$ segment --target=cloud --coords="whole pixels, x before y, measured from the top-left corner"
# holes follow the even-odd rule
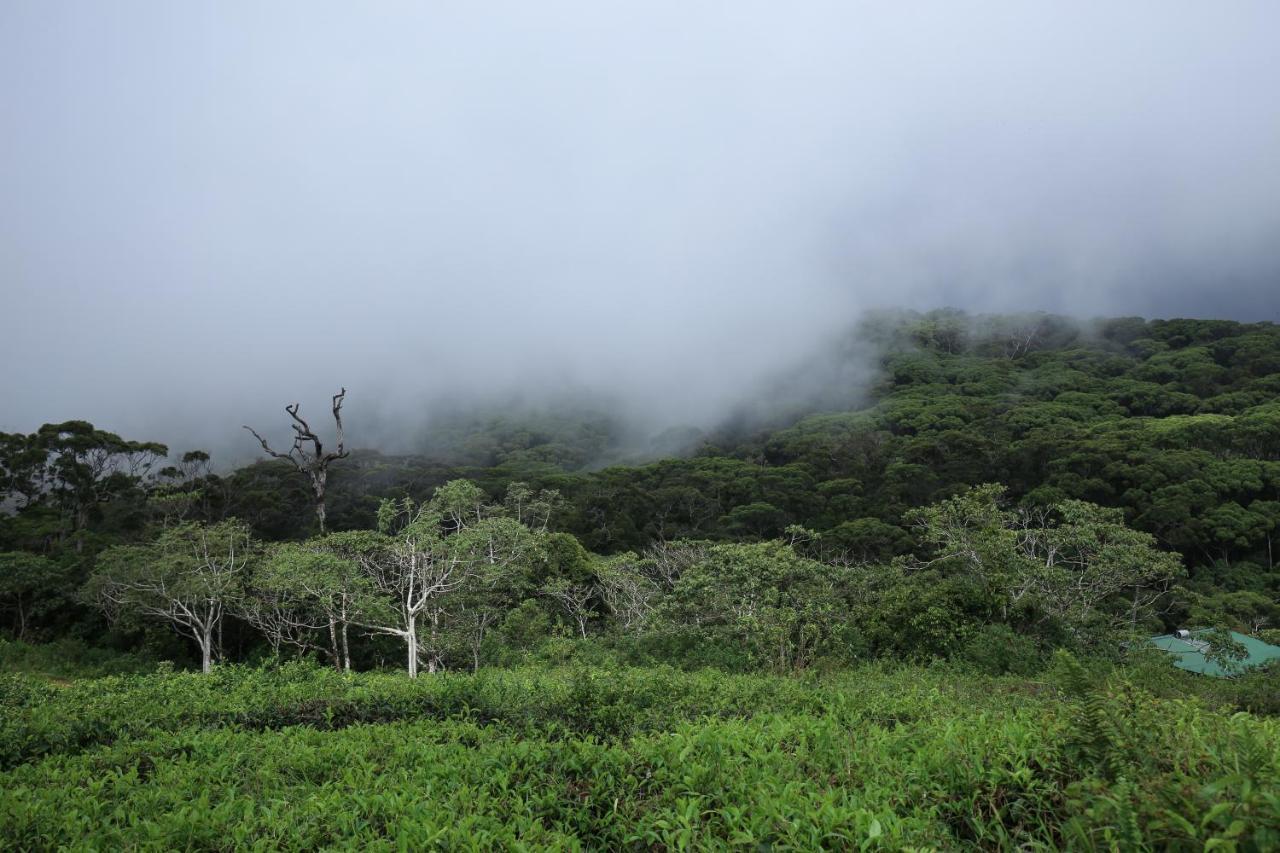
[[[136,435],[251,452],[238,425],[270,421],[293,398],[318,411],[340,383],[349,387],[352,439],[374,431],[389,445],[442,396],[483,398],[578,389],[602,394],[658,422],[706,422],[736,404],[766,375],[800,359],[870,306],[1280,318],[1280,60],[1274,46],[1280,11],[1273,3],[984,4],[746,3],[225,3],[204,7],[152,2],[65,5],[17,0],[0,9],[0,272],[5,304],[1,428],[32,429],[42,421],[81,417]]]

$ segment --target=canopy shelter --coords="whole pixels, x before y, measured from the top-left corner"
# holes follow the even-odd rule
[[[1187,671],[1219,677],[1229,677],[1242,671],[1262,666],[1272,661],[1280,660],[1280,647],[1272,645],[1255,638],[1232,631],[1230,635],[1232,640],[1244,647],[1246,655],[1243,659],[1232,661],[1225,668],[1220,662],[1209,660],[1207,654],[1210,650],[1209,643],[1203,638],[1210,633],[1204,629],[1184,630],[1149,638],[1153,645],[1174,656],[1174,665]]]

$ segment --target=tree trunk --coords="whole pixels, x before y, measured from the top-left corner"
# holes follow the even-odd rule
[[[202,655],[202,672],[206,674],[210,673],[212,668],[212,648],[213,644],[212,627],[203,630],[200,635],[198,642],[200,646]]]
[[[18,629],[16,635],[17,641],[23,641],[25,638],[26,624],[26,610],[21,593],[17,598],[17,607]]]
[[[331,659],[335,668],[338,672],[342,672],[342,661],[336,631],[336,621],[330,618],[328,627],[330,638],[330,649]]]
[[[349,650],[348,635],[348,625],[344,620],[341,624],[341,642],[343,658],[343,672],[351,672],[351,662]]]
[[[416,620],[412,618],[409,622],[405,637],[407,645],[407,651],[408,657],[407,661],[409,677],[416,680],[418,673],[418,653],[416,635]]]

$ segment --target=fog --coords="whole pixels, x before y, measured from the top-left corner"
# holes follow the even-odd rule
[[[425,417],[443,406],[520,396],[526,404],[583,394],[644,425],[709,424],[870,308],[886,306],[1280,320],[1280,5],[1273,2],[971,3],[383,2],[6,2],[0,5],[0,280],[3,314],[0,430],[32,430],[42,422],[79,418],[134,436],[251,459],[257,449],[243,422],[283,437],[286,401],[324,417],[329,395],[345,384],[349,435],[356,446],[415,447]]]

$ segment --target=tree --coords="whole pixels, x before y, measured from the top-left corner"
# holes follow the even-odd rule
[[[0,435],[0,485],[5,491],[0,506],[12,495],[20,496],[19,511],[34,510],[39,504],[51,507],[58,517],[56,533],[60,542],[72,533],[76,552],[83,552],[84,533],[103,506],[128,494],[143,495],[140,486],[158,460],[167,454],[167,448],[159,443],[129,441],[84,421],[68,421],[43,425],[34,435]]]
[[[48,453],[39,443],[36,436],[17,433],[0,433],[0,508],[4,508],[13,500],[19,509],[29,506],[40,494],[44,486],[44,476]]]
[[[501,622],[507,611],[484,604],[462,604],[454,621],[464,639],[472,657],[472,673],[477,672],[480,666],[482,648],[490,630]]]
[[[476,522],[450,534],[447,541],[454,552],[462,555],[471,566],[460,585],[446,596],[438,597],[426,610],[429,629],[423,636],[423,648],[427,655],[429,669],[434,672],[439,667],[450,640],[460,637],[471,650],[473,669],[478,669],[480,650],[487,633],[519,600],[529,587],[529,570],[541,550],[545,538],[510,517],[481,515]]]
[[[328,632],[327,655],[337,671],[350,671],[352,667],[348,628],[363,608],[367,608],[374,594],[372,586],[359,569],[357,555],[366,549],[370,537],[366,531],[326,535],[303,543],[284,543],[272,548],[254,573],[239,614],[265,634],[277,655],[282,644],[292,645],[303,651],[317,647],[316,633]]]
[[[491,630],[502,624],[513,610],[533,591],[530,573],[534,561],[525,558],[541,550],[542,534],[522,529],[514,518],[496,518],[482,525],[489,528],[486,538],[489,542],[485,561],[450,598],[448,610],[443,611],[449,634],[460,640],[470,653],[472,670],[478,671],[485,641]],[[542,525],[535,517],[532,523]],[[524,523],[529,524],[530,519],[527,515]]]
[[[597,583],[596,587],[597,593],[607,609],[625,631],[643,630],[649,623],[663,593],[652,564],[638,558],[632,552],[599,561],[596,571]]]
[[[786,543],[776,542],[719,545],[708,548],[703,557],[682,572],[672,594],[664,600],[660,618],[672,629],[730,648],[759,663],[770,663],[779,670],[806,667],[816,656],[833,650],[835,638],[842,626],[840,602],[837,593],[844,570],[800,556]]]
[[[757,501],[735,507],[721,518],[721,522],[729,532],[737,535],[764,538],[776,535],[781,532],[786,523],[786,514],[768,502]]]
[[[547,581],[542,588],[542,594],[554,601],[576,625],[582,638],[587,638],[586,626],[591,614],[590,602],[596,595],[596,585],[588,583],[574,583],[566,577],[556,577]]]
[[[1131,631],[1151,615],[1151,608],[1183,571],[1177,555],[1156,549],[1153,536],[1125,527],[1121,511],[1070,499],[1047,508],[1003,509],[1004,486],[986,484],[913,514],[925,541],[937,550],[939,560],[947,561],[978,584],[1004,620],[1011,618],[1016,608],[1037,615],[1038,621],[1054,620],[1083,641],[1095,640],[1126,624]]]
[[[1046,613],[1079,632],[1097,616],[1108,617],[1112,628],[1126,625],[1131,632],[1150,616],[1154,605],[1184,572],[1178,555],[1157,549],[1153,536],[1125,527],[1122,511],[1072,499],[1057,504],[1047,522],[1024,514],[1018,531],[1021,551],[1035,568],[1023,577],[1012,595],[1015,603],[1020,595],[1032,594]]]
[[[11,629],[15,639],[24,641],[35,627],[36,620],[61,603],[68,574],[63,567],[44,556],[18,551],[14,552],[0,552],[0,608],[11,613]]]
[[[315,635],[323,626],[308,606],[309,602],[291,585],[255,578],[254,584],[237,603],[235,614],[260,631],[268,641],[274,657],[279,658],[283,645],[292,646],[305,653],[316,646]],[[332,658],[338,671],[342,670],[341,662],[336,653]]]
[[[849,565],[887,560],[911,550],[911,540],[907,532],[895,525],[888,524],[876,518],[866,517],[844,522],[823,533],[815,549],[828,562]]]
[[[1250,590],[1240,590],[1228,592],[1215,589],[1205,594],[1183,588],[1178,591],[1187,609],[1182,624],[1195,625],[1220,625],[1243,633],[1257,635],[1268,627],[1280,623],[1280,603],[1274,597]]]
[[[362,625],[375,633],[398,637],[405,642],[409,676],[416,679],[421,657],[425,655],[429,672],[436,672],[440,665],[444,605],[451,595],[471,584],[488,583],[488,578],[528,555],[532,548],[529,531],[513,519],[490,517],[475,485],[462,481],[452,481],[439,488],[431,502],[419,506],[409,499],[383,502],[379,512],[379,533],[370,537],[356,555],[361,568],[382,597],[381,607],[371,607],[360,615]]]
[[[1001,507],[1005,487],[996,484],[984,484],[954,497],[909,514],[907,519],[914,522],[923,542],[937,550],[939,560],[945,561],[970,578],[981,588],[984,598],[994,610],[998,608],[1001,619],[1008,619],[1010,604],[1006,593],[1026,567],[1020,565],[1017,538],[1013,530],[1015,516]]]
[[[221,630],[224,614],[241,595],[246,567],[257,546],[245,525],[230,520],[211,526],[186,524],[164,530],[154,542],[140,546],[115,546],[104,551],[86,589],[87,593],[112,619],[125,610],[168,623],[180,634],[194,640],[201,651],[202,671],[210,672],[214,659],[220,655]]]
[[[1247,647],[1235,640],[1228,628],[1217,626],[1198,633],[1197,639],[1205,643],[1204,656],[1207,662],[1215,663],[1228,673],[1239,674],[1243,669],[1242,662],[1249,656]]]
[[[163,518],[166,525],[171,518],[184,520],[197,513],[199,518],[208,521],[220,512],[220,518],[225,518],[227,501],[230,495],[225,481],[214,473],[210,453],[197,449],[183,453],[176,464],[167,466],[156,472],[157,484],[149,490],[148,498],[153,510]]]
[[[336,432],[336,450],[326,453],[319,437],[299,414],[300,404],[295,402],[286,406],[285,410],[293,420],[294,440],[293,445],[287,453],[280,453],[272,449],[264,438],[252,428],[245,424],[244,428],[252,433],[267,454],[275,458],[289,461],[297,470],[308,477],[313,495],[313,505],[321,534],[326,532],[326,503],[325,499],[328,471],[330,464],[349,455],[344,445],[343,425],[340,414],[346,391],[344,387],[332,399],[332,410]]]
[[[711,546],[707,543],[695,541],[660,542],[643,551],[644,564],[663,593],[670,593],[683,574],[706,559]]]
[[[320,615],[328,631],[331,654],[335,666],[347,671],[351,670],[349,628],[362,612],[370,608],[377,594],[368,578],[360,569],[359,556],[367,547],[369,532],[353,531],[348,533],[329,534],[298,546],[300,561],[297,584],[314,611]]]
[[[508,487],[504,500],[504,506],[509,515],[532,530],[539,532],[546,532],[553,515],[562,508],[564,502],[558,490],[552,489],[542,489],[535,493],[525,482],[511,482]]]

